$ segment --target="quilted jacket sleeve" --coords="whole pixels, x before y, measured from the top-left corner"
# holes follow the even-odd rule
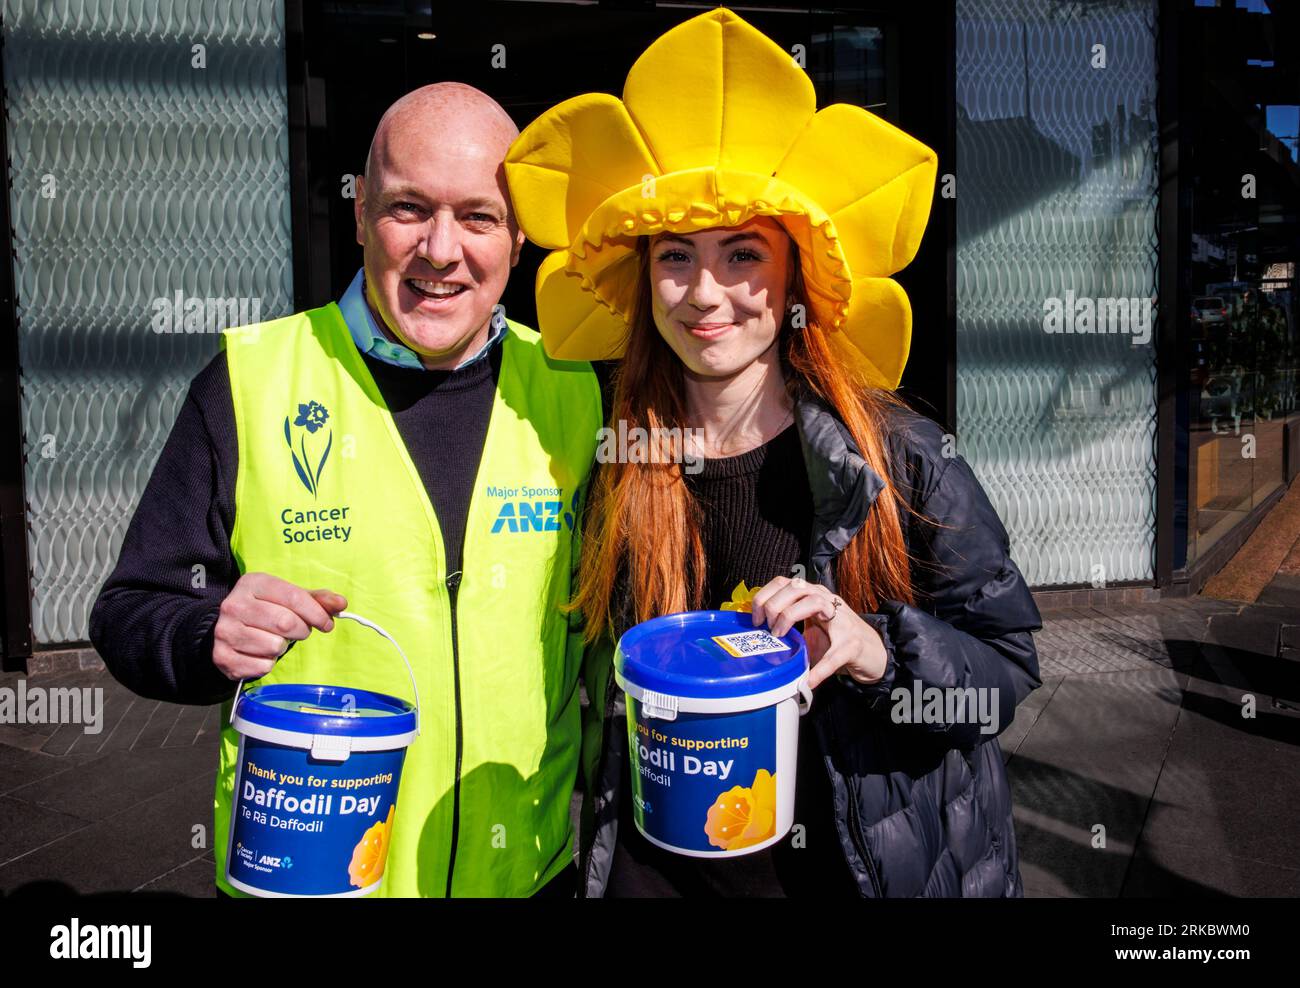
[[[959,456],[943,458],[926,457],[914,474],[925,477],[912,501],[937,526],[913,521],[908,540],[914,557],[913,576],[917,605],[885,599],[876,613],[861,616],[880,633],[888,653],[887,669],[880,682],[864,685],[845,678],[845,685],[867,699],[873,710],[924,731],[943,736],[952,747],[971,747],[1003,731],[1012,721],[1016,705],[1041,684],[1036,649],[1031,632],[1041,628],[1041,618],[1025,580],[1010,556],[1008,533],[968,464]],[[994,716],[983,719],[993,730],[984,733],[980,720],[967,714],[951,718],[949,703],[943,703],[944,717],[935,717],[936,703],[925,717],[905,719],[900,708],[919,709],[913,698],[930,687],[959,689]]]

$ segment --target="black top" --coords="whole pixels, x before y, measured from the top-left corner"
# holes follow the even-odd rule
[[[829,779],[809,717],[801,719],[794,822],[790,835],[767,849],[729,858],[703,859],[677,855],[648,843],[634,825],[630,786],[621,786],[618,838],[606,895],[612,897],[697,895],[742,896],[802,896],[855,895],[835,834]],[[779,575],[797,576],[796,565],[808,566],[813,506],[797,428],[793,424],[767,443],[739,456],[705,460],[699,474],[685,474],[686,484],[703,508],[702,533],[707,609],[717,609],[730,599],[739,582],[754,590]]]
[[[226,355],[223,350],[196,376],[126,532],[116,567],[100,592],[90,617],[90,640],[118,680],[141,695],[170,702],[208,704],[230,697],[236,686],[212,664],[213,630],[221,603],[240,575],[230,547],[238,448]],[[430,497],[446,545],[448,573],[459,568],[471,491],[481,457],[504,349],[497,343],[486,358],[459,370],[435,371],[400,367],[363,355]]]

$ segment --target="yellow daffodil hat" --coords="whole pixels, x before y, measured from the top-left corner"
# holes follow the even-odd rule
[[[520,134],[507,153],[505,170],[518,221],[528,238],[551,251],[536,275],[538,323],[545,349],[557,359],[588,360],[621,357],[636,288],[636,237],[665,231],[683,233],[742,224],[757,216],[774,216],[798,246],[805,287],[835,349],[869,384],[892,389],[899,383],[911,343],[911,308],[903,288],[889,277],[912,261],[929,217],[937,167],[936,152],[881,118],[855,105],[833,104],[817,111],[813,84],[790,54],[729,9],[718,8],[679,24],[652,43],[629,70],[622,98],[594,92],[568,99],[542,114]]]

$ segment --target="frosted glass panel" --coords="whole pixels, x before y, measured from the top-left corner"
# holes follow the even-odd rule
[[[279,0],[178,2],[150,0],[4,0],[4,64],[29,511],[35,641],[46,644],[86,639],[89,607],[115,559],[125,529],[194,373],[219,349],[219,328],[291,312],[292,292],[283,6]],[[204,510],[200,505],[176,505],[178,511]]]
[[[973,466],[1007,526],[1016,561],[1034,587],[1152,579],[1155,523],[1155,378],[1154,305],[1157,265],[1156,14],[1153,0],[1085,4],[1034,0],[959,0],[957,7],[957,422],[959,450]]]

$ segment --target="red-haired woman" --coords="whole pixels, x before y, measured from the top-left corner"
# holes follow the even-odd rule
[[[812,82],[786,51],[727,9],[716,9],[688,20],[654,42],[630,70],[622,98],[595,92],[572,98],[541,115],[514,143],[504,165],[519,223],[529,238],[553,251],[537,274],[538,327],[550,356],[576,360],[619,358],[606,407],[618,436],[646,436],[654,448],[599,464],[587,497],[576,607],[585,623],[584,677],[590,702],[581,756],[586,780],[580,866],[585,895],[1021,896],[1008,782],[996,738],[1040,680],[1032,631],[1041,626],[1036,604],[1010,555],[1007,533],[951,436],[894,397],[912,338],[910,306],[892,275],[914,257],[932,204],[937,158],[932,150],[863,108],[835,103],[817,112]],[[648,843],[633,826],[624,695],[612,676],[612,645],[633,624],[662,615],[744,600],[751,586],[754,621],[781,635],[800,622],[811,653],[812,710],[801,719],[794,827],[788,838],[752,853],[719,859],[678,856]]]
[[[1039,681],[1032,631],[1040,626],[1036,606],[1008,553],[1007,534],[967,464],[946,445],[943,431],[885,390],[857,387],[815,323],[795,317],[811,312],[793,243],[776,220],[760,217],[739,227],[642,238],[637,247],[641,289],[632,310],[626,353],[613,375],[612,419],[655,435],[699,437],[686,456],[702,459],[702,470],[682,463],[602,463],[590,493],[577,600],[591,640],[585,674],[591,710],[581,868],[586,895],[724,895],[1013,896],[1022,894],[1007,781],[996,736]],[[761,852],[715,860],[679,856],[647,843],[632,823],[624,697],[612,680],[609,645],[634,623],[681,610],[720,607],[740,586],[761,587],[751,600],[754,617],[780,636],[800,622],[809,645],[814,703],[802,723],[794,831],[789,838]],[[929,687],[983,691],[993,716],[982,723],[914,722],[912,692]],[[906,719],[890,694],[906,689]]]

